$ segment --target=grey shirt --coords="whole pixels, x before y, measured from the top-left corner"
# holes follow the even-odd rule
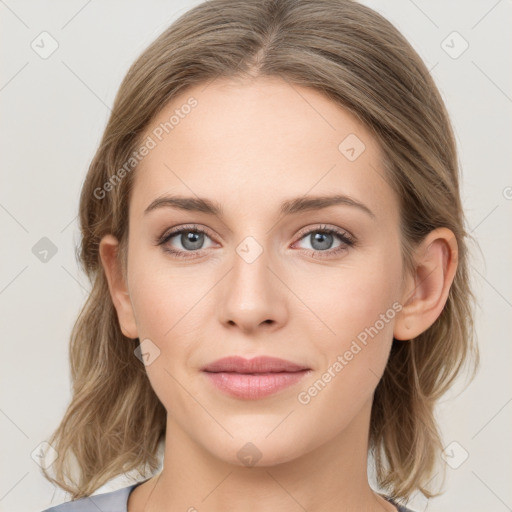
[[[133,489],[148,480],[144,480],[118,490],[82,498],[51,507],[42,511],[44,512],[127,512],[127,505],[129,496]],[[396,507],[398,512],[415,512],[398,504],[386,496],[386,499]]]

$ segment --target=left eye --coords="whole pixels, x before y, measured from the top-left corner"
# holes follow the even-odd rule
[[[346,234],[330,229],[315,229],[302,236],[300,240],[305,240],[310,242],[311,247],[305,249],[316,251],[325,252],[333,249],[335,250],[342,246],[352,245],[352,242]],[[334,249],[332,246],[336,238],[341,241]]]

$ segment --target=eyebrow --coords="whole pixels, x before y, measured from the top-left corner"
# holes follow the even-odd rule
[[[376,218],[375,214],[365,205],[359,201],[346,195],[337,194],[335,195],[311,196],[305,196],[284,201],[280,207],[280,215],[289,215],[307,211],[323,209],[336,205],[343,205],[355,207],[369,215],[372,219]],[[190,211],[200,212],[221,217],[223,216],[223,209],[221,204],[215,201],[206,198],[177,196],[179,195],[170,196],[166,195],[156,199],[145,209],[144,214],[163,207],[167,207]]]

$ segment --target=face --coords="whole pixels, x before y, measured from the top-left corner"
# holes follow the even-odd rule
[[[239,450],[249,442],[256,446],[267,464],[289,461],[342,434],[363,413],[367,415],[375,387],[384,370],[393,339],[393,328],[402,297],[402,261],[400,247],[398,199],[383,178],[380,149],[368,130],[349,113],[319,93],[275,78],[258,78],[248,82],[221,80],[189,89],[163,108],[146,133],[154,143],[137,168],[130,202],[127,277],[126,284],[136,331],[131,334],[150,346],[151,362],[145,367],[152,386],[168,412],[169,425],[184,432],[195,443],[219,459],[240,465]],[[225,356],[272,356],[309,368],[294,383],[272,393],[254,398],[234,396],[216,387],[201,368]],[[206,200],[220,211],[185,209],[159,199],[177,197]],[[314,197],[346,197],[340,202],[303,202]]]

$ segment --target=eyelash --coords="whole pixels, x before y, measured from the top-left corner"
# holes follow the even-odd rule
[[[320,259],[326,256],[318,256],[318,252],[328,254],[328,257],[335,256],[356,244],[356,239],[345,231],[340,230],[333,228],[329,228],[325,225],[304,232],[300,234],[299,241],[313,233],[332,234],[337,236],[343,244],[336,248],[323,251],[311,249],[301,249],[311,256]],[[209,232],[197,225],[186,225],[176,229],[165,233],[156,240],[156,245],[161,246],[164,251],[171,254],[173,257],[182,258],[195,258],[194,254],[200,253],[202,250],[188,251],[184,251],[172,249],[164,245],[171,239],[176,236],[186,232],[201,233],[206,235],[211,239]],[[184,254],[191,254],[190,256]]]

